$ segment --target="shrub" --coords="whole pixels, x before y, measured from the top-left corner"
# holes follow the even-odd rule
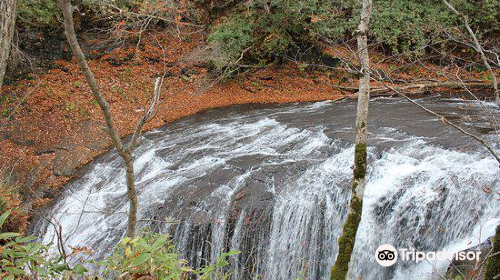
[[[225,58],[220,60],[217,66],[238,59],[242,50],[251,47],[246,57],[248,62],[268,63],[281,60],[291,50],[296,49],[300,42],[320,46],[322,42],[347,41],[352,38],[359,21],[359,3],[355,0],[328,1],[320,0],[256,0],[235,5],[227,19],[215,25],[209,35],[208,46],[224,46],[218,55]],[[450,34],[457,37],[458,33],[466,34],[461,21],[439,0],[383,0],[374,2],[374,9],[369,36],[371,40],[376,42],[389,54],[405,54],[407,58],[422,57],[428,49],[428,44],[437,44],[438,48],[443,40]],[[473,29],[480,29],[479,33],[493,37],[499,29],[500,9],[500,2],[494,0],[476,1],[458,1],[453,1],[456,8],[470,17]]]
[[[440,2],[433,0],[420,0],[416,1],[381,1],[375,5],[375,9],[373,13],[373,20],[371,26],[371,34],[376,41],[382,43],[382,46],[387,48],[389,53],[398,54],[411,52],[411,56],[420,56],[424,54],[426,49],[425,47],[434,40],[439,40],[442,31],[450,30],[453,25],[453,17],[444,5],[440,5]]]
[[[133,239],[126,237],[117,245],[112,255],[101,261],[84,261],[74,266],[66,262],[65,252],[49,253],[49,246],[36,241],[37,237],[31,236],[26,237],[19,233],[11,232],[0,232],[0,279],[11,280],[24,277],[28,279],[73,279],[75,275],[82,278],[99,279],[110,277],[120,279],[148,275],[160,280],[167,279],[180,280],[195,274],[202,280],[227,280],[231,275],[223,270],[229,264],[226,259],[231,256],[240,253],[235,251],[226,252],[220,256],[215,264],[206,266],[196,270],[188,266],[187,262],[174,252],[174,246],[168,235],[155,234],[145,231],[141,235]],[[104,275],[94,275],[87,270],[85,265],[96,264],[104,268]],[[0,230],[11,212],[7,211],[0,216]],[[72,248],[75,253],[86,250]]]
[[[470,0],[466,1],[460,0],[452,0],[451,2],[458,10],[467,15],[471,25],[480,38],[483,37],[484,40],[492,39],[494,40],[498,40],[498,33],[500,30],[500,1],[496,0]],[[455,22],[455,26],[464,27],[460,19],[458,22]]]
[[[111,256],[100,262],[97,263],[105,268],[105,276],[111,276],[111,278],[134,277],[141,275],[150,275],[158,279],[165,279],[168,277],[171,279],[180,279],[183,274],[193,271],[184,260],[180,259],[180,256],[174,253],[174,248],[168,236],[164,235],[146,233],[141,236],[133,239],[126,237],[118,244]]]
[[[449,37],[446,33],[451,34],[456,37],[460,37],[460,33],[465,34],[465,38],[469,37],[461,19],[457,18],[440,0],[394,1],[385,0],[375,3],[371,28],[371,35],[377,42],[382,42],[383,46],[387,47],[390,53],[406,53],[410,51],[412,56],[424,56],[427,45],[438,42]],[[500,2],[493,0],[486,0],[484,1],[451,1],[454,6],[460,11],[469,17],[470,23],[479,35],[494,35],[500,28]]]
[[[17,13],[17,25],[24,27],[34,27],[40,29],[57,29],[62,28],[62,16],[56,0],[18,0]],[[143,2],[149,2],[149,0],[140,1],[142,0],[73,0],[72,5],[77,6],[80,13],[90,12],[91,13],[103,17],[118,16],[117,11],[112,9],[108,4],[112,4],[121,9],[128,9],[139,6]],[[86,20],[92,20],[92,17],[87,17]]]
[[[61,17],[57,3],[55,0],[19,0],[17,10],[17,20],[18,24],[37,27],[44,27],[57,26],[60,21]]]
[[[210,59],[217,68],[221,68],[230,63],[235,61],[239,58],[243,51],[254,43],[254,39],[253,35],[254,29],[253,23],[246,18],[239,16],[233,16],[215,27],[213,31],[209,35],[207,40],[212,52]]]
[[[32,242],[37,238],[33,236],[24,237],[20,233],[10,232],[0,232],[0,278],[7,280],[16,279],[24,277],[35,279],[53,279],[59,277],[68,276],[71,274],[82,274],[87,270],[82,266],[77,266],[70,268],[61,257],[51,257],[48,252],[48,247],[37,242]],[[10,210],[0,215],[0,230],[10,214]]]
[[[146,230],[139,236],[133,239],[126,237],[117,245],[112,255],[104,260],[97,263],[99,265],[105,267],[105,276],[110,276],[113,278],[122,278],[135,277],[143,275],[149,275],[157,279],[173,279],[177,280],[184,279],[188,275],[197,274],[202,279],[226,279],[230,276],[220,271],[229,264],[225,259],[240,252],[232,251],[222,254],[214,265],[205,266],[198,270],[195,270],[187,265],[187,261],[181,259],[180,255],[176,254],[171,239],[168,235],[155,234],[151,233]]]
[[[20,208],[21,201],[19,196],[20,196],[17,188],[11,185],[7,184],[7,180],[2,179],[0,174],[0,193],[2,194],[0,197],[0,213],[10,212],[10,216],[3,222],[3,231],[9,231],[24,232],[27,226],[27,219],[28,217],[23,209]]]
[[[350,16],[351,10],[348,8],[354,6],[356,1],[352,0],[337,1],[332,4],[330,1],[318,0],[293,1],[287,0],[273,0],[269,1],[257,0],[237,6],[222,22],[213,27],[208,37],[208,43],[212,53],[209,57],[218,69],[240,58],[243,51],[250,47],[245,58],[249,61],[259,63],[267,63],[281,60],[291,50],[298,48],[297,42],[307,41],[312,42],[320,41],[329,38],[337,38],[342,37],[357,24]]]

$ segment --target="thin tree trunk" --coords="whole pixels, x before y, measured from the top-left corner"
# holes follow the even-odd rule
[[[5,76],[7,63],[9,56],[15,27],[16,11],[17,0],[1,0],[0,3],[0,90]]]
[[[130,207],[129,211],[128,220],[127,237],[134,237],[135,233],[135,230],[137,222],[137,213],[138,201],[135,188],[135,179],[134,172],[133,161],[130,160],[125,162],[126,164],[126,176],[127,190],[127,194],[129,201]]]
[[[473,39],[476,51],[478,51],[480,55],[484,65],[487,69],[491,75],[494,89],[495,99],[496,104],[500,106],[500,99],[497,80],[495,74],[490,65],[484,53],[483,49],[478,40],[476,35],[469,25],[467,17],[463,14],[457,10],[446,0],[442,0],[447,7],[454,13],[462,19],[467,30],[472,39]]]
[[[344,224],[342,233],[338,241],[338,255],[330,275],[330,280],[342,280],[346,279],[349,268],[349,264],[355,242],[356,234],[361,220],[362,212],[362,205],[365,183],[367,152],[367,126],[370,91],[370,65],[367,38],[368,27],[371,15],[372,5],[372,0],[362,0],[361,18],[357,32],[357,40],[359,57],[361,64],[361,71],[362,75],[360,79],[357,107],[356,128],[356,139],[354,155],[354,164],[353,179],[351,187],[351,198],[347,218]]]
[[[73,14],[70,0],[60,0],[64,19],[65,34],[73,53],[77,59],[78,64],[86,79],[90,87],[92,95],[97,102],[100,108],[103,113],[107,128],[107,131],[111,138],[115,147],[116,147],[119,154],[123,157],[127,157],[126,152],[118,133],[112,117],[108,102],[106,100],[100,90],[93,74],[85,59],[85,56],[81,48],[78,43],[73,23]]]
[[[130,204],[128,223],[127,236],[134,238],[137,218],[137,197],[135,191],[135,185],[133,163],[133,158],[129,148],[124,147],[113,120],[110,109],[109,104],[100,90],[93,74],[85,59],[85,56],[77,41],[76,34],[74,28],[72,10],[70,0],[59,0],[64,19],[65,34],[73,53],[77,57],[78,64],[86,79],[90,87],[92,95],[97,102],[104,116],[107,128],[107,130],[118,153],[124,160],[126,168],[127,194]]]

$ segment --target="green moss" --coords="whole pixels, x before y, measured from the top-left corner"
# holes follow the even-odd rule
[[[486,269],[485,278],[486,280],[490,280],[494,279],[495,276],[500,275],[500,257],[496,254],[500,254],[500,225],[498,225],[496,229],[496,233],[494,237],[493,238],[493,249],[491,253],[491,255],[495,255],[493,257],[489,258]]]
[[[357,143],[355,147],[355,164],[353,173],[354,177],[354,181],[360,180],[365,178],[366,170],[367,147],[366,143]]]
[[[343,280],[346,278],[349,266],[349,263],[354,245],[357,231],[359,224],[361,220],[362,206],[362,201],[356,197],[354,195],[351,199],[350,204],[351,211],[349,213],[346,221],[344,224],[342,235],[338,241],[338,255],[335,264],[332,269],[330,276],[330,280]]]
[[[358,143],[355,147],[355,161],[353,181],[351,188],[351,193],[350,210],[345,223],[344,224],[342,234],[338,241],[338,255],[335,264],[332,268],[330,276],[330,280],[344,280],[347,275],[350,260],[355,242],[356,235],[359,224],[361,220],[362,210],[362,200],[355,195],[359,182],[365,179],[366,169],[367,147],[366,143]],[[362,123],[359,125],[363,126],[366,124]]]

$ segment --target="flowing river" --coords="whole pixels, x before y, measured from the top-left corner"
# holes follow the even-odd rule
[[[337,241],[346,215],[352,174],[355,102],[322,102],[267,106],[237,106],[203,112],[144,134],[135,152],[140,226],[172,235],[178,251],[195,267],[211,262],[223,252],[230,250],[242,251],[230,263],[233,279],[287,280],[300,278],[309,279],[326,279],[337,254]],[[400,261],[388,268],[378,265],[374,256],[376,248],[382,244],[425,251],[443,250],[458,251],[477,245],[493,234],[495,227],[500,221],[500,182],[498,162],[479,144],[414,106],[399,99],[378,98],[371,102],[369,125],[369,163],[362,218],[349,274],[366,279],[435,279],[444,273],[450,262],[439,261],[418,263]],[[40,215],[61,223],[66,246],[85,246],[97,252],[96,258],[107,255],[125,233],[128,207],[124,171],[121,160],[113,150],[83,168],[52,207]],[[498,133],[491,125],[500,119],[500,111],[492,104],[441,98],[426,98],[418,101],[481,135],[499,152],[500,146]],[[34,223],[33,232],[47,242],[54,241],[54,228],[40,217]]]

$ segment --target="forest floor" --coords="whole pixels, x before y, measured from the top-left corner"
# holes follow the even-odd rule
[[[357,78],[345,71],[307,67],[299,61],[253,69],[230,79],[216,83],[211,82],[210,75],[202,62],[187,58],[204,42],[202,37],[194,35],[184,39],[166,34],[151,34],[143,39],[139,49],[134,45],[113,50],[97,59],[88,61],[102,90],[110,104],[117,127],[122,137],[129,135],[144,111],[153,88],[155,77],[166,74],[161,94],[161,104],[157,116],[144,127],[149,130],[178,119],[204,110],[236,104],[259,103],[280,103],[333,100],[345,97],[357,86]],[[4,86],[0,98],[0,175],[4,176],[0,181],[0,190],[5,196],[0,202],[0,211],[7,203],[16,206],[22,201],[22,208],[32,211],[52,200],[67,182],[73,178],[77,169],[111,148],[111,142],[102,128],[104,124],[99,107],[92,97],[88,86],[75,61],[55,61],[53,69],[20,81],[12,85]],[[376,53],[372,59],[376,68],[381,69],[400,80],[429,81],[446,81],[448,76],[455,76],[455,69],[449,69],[422,62],[411,66],[401,63],[385,61],[384,56]],[[339,48],[326,50],[330,55],[347,57],[352,56],[346,49]],[[25,228],[28,216],[19,212],[17,228]],[[481,74],[461,72],[461,78],[468,80],[477,80]]]

